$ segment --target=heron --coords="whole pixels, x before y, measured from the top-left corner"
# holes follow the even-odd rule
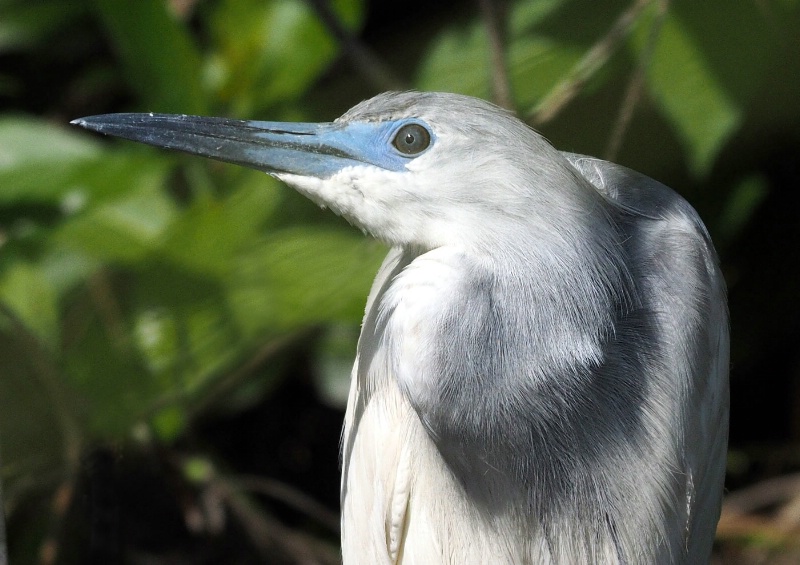
[[[708,563],[721,506],[727,447],[729,334],[725,284],[709,234],[695,210],[673,190],[643,174],[600,159],[560,151],[513,114],[479,99],[453,93],[387,92],[360,103],[331,123],[286,123],[161,114],[113,114],[82,118],[72,123],[103,133],[246,166],[269,173],[391,247],[369,292],[353,369],[342,440],[342,553],[344,564],[449,564]]]

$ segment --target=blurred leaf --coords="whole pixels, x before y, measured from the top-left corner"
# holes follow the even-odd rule
[[[65,353],[65,372],[72,386],[81,396],[88,409],[86,414],[92,435],[108,439],[123,439],[142,421],[149,421],[161,440],[171,441],[185,424],[184,406],[190,397],[212,377],[221,373],[240,355],[243,346],[219,286],[167,264],[147,263],[144,271],[128,278],[129,291],[124,293],[103,279],[88,288],[93,308],[82,313],[82,330]]]
[[[180,345],[178,324],[176,319],[166,307],[150,307],[139,312],[134,321],[133,334],[136,343],[150,372],[154,374],[163,374],[174,368]]]
[[[0,438],[2,442],[2,474],[5,502],[9,502],[8,495],[16,489],[30,488],[41,473],[50,473],[62,462],[64,438],[60,432],[58,417],[47,394],[43,394],[41,381],[37,379],[32,368],[20,350],[20,342],[13,336],[0,334],[0,398],[2,402],[0,413]]]
[[[183,430],[185,425],[186,418],[183,410],[176,406],[169,406],[159,411],[152,419],[152,425],[154,430],[161,441],[168,443],[175,441]]]
[[[577,46],[558,44],[550,40],[533,36],[521,38],[510,45],[508,55],[512,85],[515,99],[520,107],[527,108],[533,107],[545,97],[573,67],[578,61],[584,52]]]
[[[668,14],[662,26],[657,46],[647,70],[648,85],[655,99],[667,115],[687,150],[688,158],[695,173],[702,174],[710,167],[720,147],[741,123],[742,111],[732,96],[719,81],[709,64],[701,48],[679,19]],[[644,26],[639,38],[643,42],[648,26]]]
[[[205,112],[207,107],[203,93],[201,77],[201,58],[187,30],[168,9],[168,3],[163,0],[94,0],[125,69],[129,85],[140,95],[140,106],[152,111],[199,114]]]
[[[730,9],[730,3],[725,0],[708,0],[704,2],[679,2],[672,4],[672,13],[680,22],[681,28],[702,49],[702,56],[718,81],[742,107],[759,88],[768,71],[768,63],[784,39],[796,40],[796,18],[798,5],[782,7],[776,3],[769,6],[753,2],[747,2]]]
[[[124,320],[105,315],[97,310],[84,311],[83,329],[79,340],[74,342],[67,350],[63,361],[64,375],[71,389],[81,398],[90,436],[107,440],[119,440],[127,436],[135,423],[147,417],[154,405],[154,401],[166,393],[156,380],[145,370],[121,330],[125,328]]]
[[[139,261],[159,247],[162,235],[176,216],[177,209],[174,203],[164,192],[158,181],[163,171],[143,169],[139,171],[141,179],[128,179],[131,184],[123,185],[129,191],[118,199],[102,203],[64,224],[56,233],[54,241],[57,245],[81,252],[95,259],[107,262],[132,264]]]
[[[15,316],[44,344],[54,351],[59,350],[59,317],[57,297],[41,270],[33,265],[17,262],[3,272],[0,281],[0,299],[6,307],[13,311]]]
[[[308,3],[301,0],[223,0],[213,14],[212,28],[219,50],[211,60],[206,75],[220,95],[230,105],[229,112],[238,116],[249,116],[265,107],[297,97],[318,77],[336,55],[338,48],[328,30],[323,26]],[[362,0],[336,0],[331,6],[345,26],[352,29],[358,26],[363,17]]]
[[[154,194],[161,189],[171,161],[162,157],[155,157],[151,151],[108,151],[89,136],[75,128],[56,127],[41,120],[9,117],[0,120],[0,205],[44,204],[57,206],[65,217],[74,216],[101,203],[110,201],[127,192],[134,193],[141,190]],[[156,196],[153,200],[154,211],[158,213],[158,202],[163,201]]]
[[[509,74],[517,104],[523,107],[529,107],[542,98],[570,69],[583,53],[581,46],[557,41],[542,34],[536,27],[564,4],[564,0],[549,0],[545,2],[518,2],[513,5],[509,14],[507,55]],[[491,59],[485,24],[477,20],[465,26],[445,28],[431,48],[418,73],[416,86],[422,90],[452,91],[484,98],[490,98],[490,63]],[[598,35],[603,31],[598,24]]]
[[[5,117],[0,119],[0,191],[0,203],[23,201],[53,200],[61,194],[68,178],[87,160],[98,158],[101,154],[100,145],[85,135],[69,131],[65,128],[57,127],[38,119],[26,118]]]
[[[90,275],[98,269],[98,264],[81,253],[75,253],[63,248],[47,249],[39,259],[38,266],[43,276],[47,280],[56,296],[61,297],[68,291],[87,279]]]
[[[719,249],[733,240],[741,231],[766,197],[769,189],[768,180],[762,175],[752,175],[743,179],[734,187],[727,200],[723,209],[716,222],[716,244]]]
[[[131,298],[135,345],[144,365],[148,368],[162,399],[167,395],[177,399],[191,394],[234,361],[248,344],[241,340],[241,333],[231,314],[224,288],[209,278],[184,269],[174,264],[150,262],[136,278],[137,283]]]
[[[277,203],[276,181],[262,173],[247,171],[239,175],[240,184],[234,193],[222,201],[210,198],[197,198],[192,205],[169,229],[164,235],[161,251],[164,257],[192,270],[220,277],[229,271],[231,261],[236,251],[259,232],[265,221],[273,212]]]
[[[707,172],[722,146],[741,124],[745,105],[757,90],[767,68],[767,62],[779,45],[780,35],[775,19],[771,22],[765,17],[767,13],[754,3],[745,3],[733,9],[723,0],[676,3],[664,22],[647,74],[648,84],[653,96],[667,116],[684,144],[693,171],[698,175]],[[641,26],[635,37],[636,48],[643,49],[650,25]]]
[[[211,461],[205,458],[195,456],[186,458],[183,464],[183,474],[190,482],[199,485],[205,485],[212,479],[215,473],[214,465]]]
[[[364,303],[372,281],[386,250],[375,242],[334,229],[288,228],[271,234],[262,244],[239,257],[229,278],[231,306],[245,335],[257,335],[269,328],[287,330],[311,323],[344,321],[358,323],[363,315]]]
[[[488,38],[484,27],[477,22],[475,22],[463,28],[447,28],[439,36],[419,69],[415,83],[418,89],[426,91],[445,91],[456,92],[488,99],[490,92]]]

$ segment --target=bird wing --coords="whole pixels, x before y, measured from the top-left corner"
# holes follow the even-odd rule
[[[564,154],[574,167],[608,199],[630,216],[627,235],[640,239],[638,263],[646,263],[650,306],[657,315],[661,331],[666,334],[664,355],[673,382],[664,384],[683,388],[683,411],[677,423],[682,426],[685,520],[682,544],[688,563],[707,562],[720,511],[725,471],[729,409],[728,371],[729,367],[729,332],[725,285],[709,235],[696,212],[685,200],[664,185],[630,169],[598,159],[572,154]]]

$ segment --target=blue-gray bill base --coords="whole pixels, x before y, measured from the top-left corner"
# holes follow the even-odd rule
[[[560,152],[513,115],[486,102],[452,93],[385,93],[359,104],[331,124],[298,124],[152,114],[118,114],[83,118],[72,123],[100,132],[243,165],[268,172],[392,247],[369,294],[353,374],[343,436],[342,547],[344,564],[696,564],[708,562],[720,511],[727,448],[729,335],[724,282],[709,235],[693,208],[669,188],[639,173],[602,160]]]

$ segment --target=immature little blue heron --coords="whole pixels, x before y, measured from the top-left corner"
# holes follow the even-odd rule
[[[407,92],[383,94],[358,105],[331,124],[298,124],[150,114],[120,114],[84,118],[73,123],[101,132],[244,165],[273,175],[392,246],[369,295],[352,381],[344,430],[342,494],[343,555],[345,564],[707,563],[720,510],[726,455],[728,408],[728,329],[724,283],[709,236],[694,210],[672,190],[634,171],[597,159],[558,152],[521,121],[491,104],[461,95]]]

